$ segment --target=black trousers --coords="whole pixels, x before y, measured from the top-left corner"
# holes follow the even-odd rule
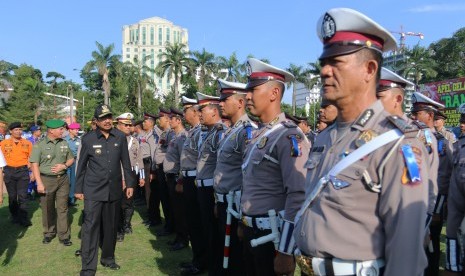
[[[245,271],[243,255],[243,249],[242,242],[239,241],[237,234],[237,230],[238,222],[236,218],[232,217],[231,216],[230,235],[229,258],[227,270],[222,269],[224,275],[245,275]],[[219,254],[224,255],[223,251],[226,232],[227,208],[227,203],[217,202],[218,225],[219,233]],[[222,267],[223,258],[220,261]]]
[[[81,251],[82,266],[81,275],[96,275],[98,247],[102,249],[100,261],[102,263],[109,264],[114,262],[115,258],[114,254],[116,245],[116,241],[121,204],[121,200],[109,201],[96,201],[84,199],[84,213],[81,231]]]
[[[440,257],[441,253],[440,244],[440,237],[443,225],[444,217],[442,213],[440,216],[440,221],[436,222],[431,222],[429,229],[430,229],[430,233],[433,250],[434,251],[430,253],[429,248],[426,248],[426,253],[428,261],[428,265],[425,271],[424,276],[434,276],[439,275]]]
[[[155,205],[154,209],[155,208],[159,208],[160,204],[161,203],[165,220],[165,227],[164,225],[165,230],[170,232],[174,231],[174,227],[171,208],[170,207],[170,203],[168,186],[162,164],[157,165],[156,174],[156,180],[151,183],[151,191],[152,189],[150,203]]]
[[[121,209],[120,215],[119,218],[119,224],[118,229],[120,232],[124,232],[124,228],[125,226],[129,226],[131,225],[131,221],[134,211],[134,197],[128,198],[126,196],[126,189],[124,189],[122,194]]]
[[[219,245],[218,221],[214,214],[214,206],[215,204],[213,187],[197,187],[197,196],[200,208],[201,221],[203,226],[204,240],[208,242],[207,248],[207,252],[208,268],[209,275],[221,275],[222,254],[218,254],[217,250]]]
[[[29,182],[29,172],[27,166],[24,166],[20,168],[16,168],[7,166],[3,168],[4,174],[4,180],[6,188],[8,193],[9,203],[9,210],[13,219],[16,219],[22,221],[27,219],[27,190]]]
[[[145,158],[144,162],[145,182],[144,188],[145,190],[145,198],[147,206],[148,219],[153,222],[157,222],[162,220],[161,219],[159,204],[159,200],[156,204],[155,199],[155,194],[152,194],[152,191],[156,193],[156,179],[151,180],[150,182],[151,162],[149,161],[145,161],[146,160]]]
[[[245,267],[247,275],[261,275],[266,276],[271,275],[275,275],[274,270],[274,266],[275,248],[273,243],[269,242],[253,247],[250,245],[250,241],[257,238],[270,234],[272,230],[263,230],[255,229],[250,227],[242,226],[244,230],[244,242],[243,247],[244,251],[243,256],[245,260]]]
[[[175,174],[167,173],[166,175],[167,183],[169,191],[170,204],[172,212],[174,225],[174,229],[176,234],[176,241],[186,244],[188,243],[188,234],[186,218],[185,213],[185,209],[183,203],[183,198],[182,194],[175,191],[175,187],[177,183],[177,175]]]
[[[187,222],[187,227],[189,235],[192,251],[193,256],[192,261],[193,265],[200,269],[204,269],[207,265],[207,243],[205,242],[202,222],[200,212],[200,205],[197,196],[197,188],[195,185],[195,177],[183,177],[183,192],[182,194]]]

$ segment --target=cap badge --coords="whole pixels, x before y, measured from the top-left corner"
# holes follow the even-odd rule
[[[411,100],[412,104],[417,102],[416,96],[414,95],[412,95]]]
[[[250,77],[252,73],[252,68],[249,62],[247,62],[246,67],[246,73],[247,77]]]
[[[103,105],[102,108],[102,113],[110,113],[110,112],[109,108],[105,105]]]
[[[323,19],[323,20],[321,28],[321,33],[324,40],[326,40],[332,38],[336,32],[336,25],[334,19],[327,13],[326,13]]]

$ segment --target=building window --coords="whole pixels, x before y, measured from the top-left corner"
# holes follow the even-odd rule
[[[138,44],[139,38],[139,29],[136,29],[136,38],[135,39]]]
[[[168,42],[169,44],[170,40],[170,28],[166,28],[166,42]]]
[[[126,54],[126,58],[129,59],[130,59],[130,54]]]
[[[127,48],[126,51],[129,52],[130,52],[130,48]]]
[[[138,48],[134,48],[134,51],[137,52],[138,52]]]
[[[173,31],[173,40],[176,44],[177,40],[178,42],[177,37],[177,31]]]
[[[155,54],[154,53],[154,49],[151,49],[151,58],[152,64],[154,62]]]
[[[146,27],[143,27],[142,30],[142,44],[145,45],[146,45]]]
[[[154,45],[154,29],[155,28],[151,27],[150,32],[150,45]]]
[[[162,44],[162,29],[163,28],[159,27],[158,32],[158,45],[161,46]]]
[[[143,52],[142,55],[142,61],[145,61],[146,55],[146,49],[143,49],[142,52]]]

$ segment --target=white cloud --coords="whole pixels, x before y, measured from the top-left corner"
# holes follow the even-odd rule
[[[426,5],[412,8],[407,10],[407,11],[415,13],[437,12],[450,12],[465,11],[465,3],[461,3],[459,4],[444,4]]]

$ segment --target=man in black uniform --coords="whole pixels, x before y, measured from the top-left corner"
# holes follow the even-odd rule
[[[112,128],[112,113],[108,106],[100,105],[96,108],[94,116],[97,120],[97,129],[89,133],[83,137],[77,169],[76,190],[75,198],[84,200],[84,217],[82,227],[82,240],[81,244],[82,266],[81,275],[95,275],[97,265],[98,243],[102,250],[100,263],[104,266],[116,270],[121,267],[115,263],[114,253],[116,242],[117,228],[122,196],[122,169],[127,189],[126,195],[129,199],[132,195],[136,180],[131,172],[131,168],[126,137],[121,131]]]

